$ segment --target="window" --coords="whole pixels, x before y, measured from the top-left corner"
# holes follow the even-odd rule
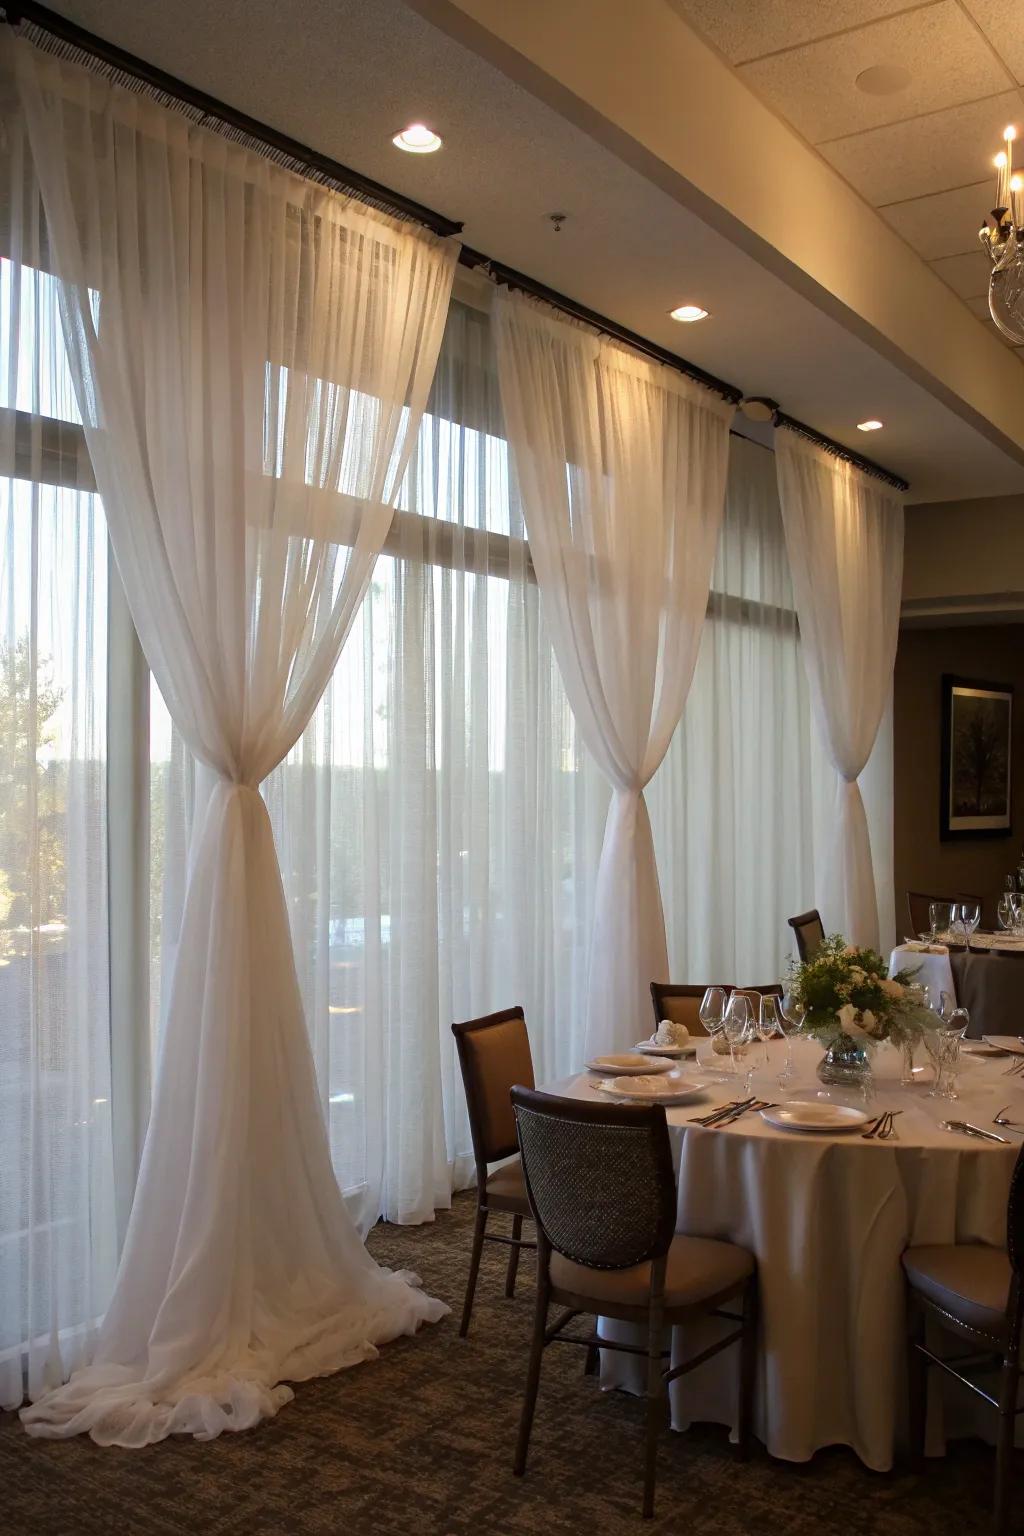
[[[102,509],[94,491],[60,329],[55,280],[39,267],[0,258],[0,1406],[20,1403],[26,1370],[31,1387],[74,1366],[106,1304],[117,1260],[112,1154],[107,875],[107,541]]]

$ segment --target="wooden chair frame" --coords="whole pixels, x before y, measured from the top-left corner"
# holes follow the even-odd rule
[[[468,1335],[484,1242],[508,1246],[510,1250],[505,1285],[505,1298],[514,1298],[521,1249],[536,1249],[536,1242],[522,1237],[523,1220],[532,1218],[528,1204],[511,1200],[488,1189],[488,1164],[519,1153],[517,1145],[495,1149],[485,1145],[480,1126],[480,1113],[474,1090],[474,1068],[468,1054],[467,1035],[518,1020],[525,1026],[525,1013],[520,1005],[476,1019],[452,1024],[466,1094],[477,1181],[477,1205],[469,1271],[459,1332],[460,1338]],[[487,1231],[489,1216],[498,1212],[512,1215],[511,1236]]]
[[[647,1304],[636,1306],[619,1304],[553,1285],[550,1272],[552,1248],[533,1200],[528,1165],[524,1159],[524,1174],[538,1236],[538,1274],[534,1320],[525,1393],[513,1465],[514,1475],[525,1474],[544,1351],[553,1342],[585,1348],[588,1373],[596,1361],[598,1349],[640,1356],[647,1361],[643,1518],[653,1517],[658,1439],[670,1384],[733,1345],[739,1343],[739,1380],[738,1450],[741,1460],[749,1457],[755,1377],[758,1309],[757,1270],[746,1280],[696,1304],[669,1307],[664,1296],[667,1258],[674,1231],[676,1197],[673,1162],[663,1106],[588,1104],[518,1087],[512,1090],[513,1106],[553,1111],[556,1106],[569,1107],[575,1121],[591,1121],[605,1126],[649,1124],[663,1141],[659,1157],[666,1204],[663,1236],[651,1256],[651,1282]],[[663,1328],[683,1324],[698,1316],[719,1318],[738,1325],[723,1338],[666,1371],[661,1363],[670,1353],[662,1344]],[[564,1330],[580,1315],[612,1318],[647,1327],[646,1347],[602,1339],[595,1330],[582,1337]],[[552,1304],[566,1309],[550,1325],[547,1317]],[[739,1311],[723,1310],[727,1303],[739,1300]]]

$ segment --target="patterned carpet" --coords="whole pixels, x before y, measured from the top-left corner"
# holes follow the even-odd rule
[[[455,1318],[388,1347],[377,1362],[297,1388],[296,1400],[268,1425],[206,1445],[176,1438],[140,1453],[97,1448],[87,1440],[51,1444],[28,1439],[14,1414],[0,1414],[0,1531],[5,1536],[82,1536],[120,1532],[127,1536],[299,1536],[304,1533],[452,1536],[498,1536],[686,1532],[688,1536],[827,1536],[931,1536],[985,1532],[993,1455],[982,1446],[963,1442],[924,1476],[871,1474],[845,1449],[820,1453],[807,1467],[773,1462],[763,1452],[738,1465],[722,1428],[707,1426],[663,1438],[655,1521],[639,1520],[642,1404],[623,1394],[603,1394],[582,1373],[582,1351],[555,1348],[547,1351],[529,1472],[522,1481],[511,1477],[510,1461],[524,1372],[530,1317],[530,1264],[514,1301],[502,1298],[503,1251],[492,1246],[485,1256],[471,1338],[459,1341]],[[473,1201],[465,1195],[430,1228],[379,1227],[370,1240],[377,1258],[391,1266],[416,1268],[430,1290],[455,1306],[462,1298]]]

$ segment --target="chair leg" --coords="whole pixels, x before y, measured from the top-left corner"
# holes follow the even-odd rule
[[[488,1216],[488,1211],[485,1206],[478,1204],[475,1224],[469,1273],[459,1333],[460,1337],[465,1337],[468,1333]]]
[[[912,1469],[920,1472],[924,1467],[928,1381],[928,1362],[920,1347],[925,1341],[925,1315],[911,1294],[908,1299],[907,1362],[908,1390],[908,1415],[909,1453]]]
[[[513,1467],[514,1476],[522,1476],[525,1472],[532,1425],[539,1386],[547,1320],[549,1285],[546,1275],[539,1272],[537,1285],[533,1329],[526,1386]]]
[[[506,1279],[505,1294],[506,1298],[514,1298],[515,1290],[515,1284],[521,1249],[517,1246],[511,1246]],[[512,1225],[512,1236],[514,1244],[518,1244],[521,1239],[523,1222],[523,1217],[519,1215],[514,1215]]]
[[[589,1376],[598,1374],[600,1363],[600,1351],[597,1346],[591,1345],[587,1350],[585,1355],[584,1370],[584,1376]]]
[[[1019,1373],[1016,1358],[1008,1357],[1003,1364],[1000,1381],[994,1521],[995,1536],[1008,1536],[1011,1523],[1011,1489]]]
[[[745,1461],[749,1456],[751,1447],[754,1398],[756,1379],[757,1351],[758,1299],[757,1278],[755,1274],[748,1282],[743,1294],[742,1309],[742,1334],[739,1345],[739,1394],[737,1436],[739,1457]]]
[[[662,1322],[662,1305],[654,1302],[649,1311],[647,1365],[647,1405],[645,1443],[644,1485],[642,1514],[645,1519],[653,1518],[658,1441],[667,1389],[663,1380],[661,1346]]]

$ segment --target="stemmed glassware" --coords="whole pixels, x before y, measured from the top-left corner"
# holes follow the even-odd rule
[[[781,1016],[781,1005],[779,997],[773,994],[761,994],[758,1018],[756,1022],[757,1035],[764,1047],[764,1062],[766,1069],[769,1065],[768,1042],[773,1038],[782,1038],[784,1034]]]
[[[787,1049],[785,1065],[778,1079],[779,1085],[784,1087],[791,1083],[795,1075],[793,1065],[793,1041],[800,1032],[806,1015],[806,1008],[789,993],[783,996],[779,1012],[780,1024],[786,1040]]]
[[[729,999],[724,1018],[724,1033],[729,1045],[733,1071],[738,1072],[737,1061],[747,1057],[749,1049],[756,1037],[750,1001],[746,996],[734,993]],[[749,1062],[746,1070],[743,1093],[748,1095],[753,1072],[753,1063]]]
[[[698,1016],[712,1042],[712,1048],[723,1030],[726,1010],[728,1002],[728,989],[720,986],[713,986],[706,989],[698,1010]]]
[[[957,1007],[949,1015],[939,1018],[935,1028],[925,1032],[924,1043],[935,1072],[935,1081],[927,1096],[950,1100],[958,1098],[957,1080],[961,1042],[969,1024],[968,1010]]]
[[[952,924],[953,908],[950,903],[939,901],[934,901],[929,904],[930,939],[934,943],[940,935],[948,932]]]
[[[981,912],[980,904],[976,902],[962,902],[959,907],[959,917],[968,943],[980,924]]]
[[[999,897],[996,912],[998,925],[1002,930],[1011,931],[1015,926],[1012,898],[1009,889]]]
[[[1012,918],[1012,931],[1015,935],[1019,935],[1024,927],[1024,893],[1017,892],[1010,894],[1009,899]]]

